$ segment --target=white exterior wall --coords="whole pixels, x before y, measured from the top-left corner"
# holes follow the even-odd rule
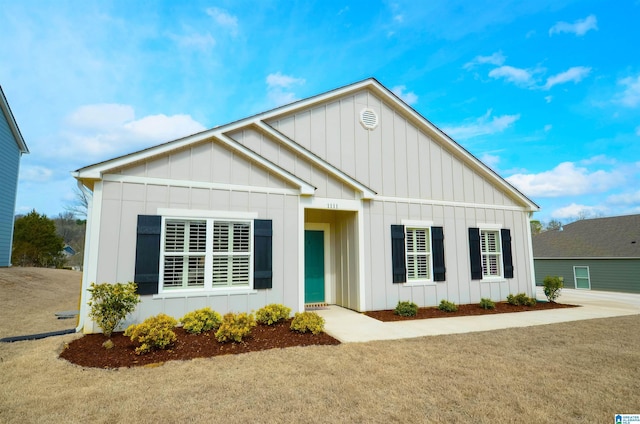
[[[167,209],[212,211],[255,212],[258,218],[272,220],[273,289],[254,290],[249,293],[235,294],[217,294],[213,291],[205,295],[191,296],[186,293],[141,296],[142,301],[124,326],[134,322],[140,322],[149,317],[162,312],[179,319],[187,312],[207,306],[223,314],[227,312],[250,312],[270,303],[281,303],[298,312],[298,265],[295,259],[298,251],[298,238],[297,229],[299,197],[281,181],[258,166],[253,165],[239,157],[219,157],[226,150],[215,147],[204,149],[212,152],[210,164],[201,165],[205,160],[199,155],[194,155],[186,151],[120,171],[120,175],[132,176],[142,182],[109,181],[110,177],[106,177],[96,195],[101,197],[98,202],[100,219],[95,271],[95,282],[133,282],[135,269],[137,215],[159,215],[158,208]],[[197,172],[203,181],[213,181],[219,184],[229,181],[242,184],[256,183],[253,187],[226,189],[216,188],[190,187],[188,179]],[[86,317],[85,332],[99,331]],[[218,168],[209,173],[197,168],[203,166]],[[170,183],[185,185],[173,187]],[[263,182],[264,186],[258,186],[257,181]]]

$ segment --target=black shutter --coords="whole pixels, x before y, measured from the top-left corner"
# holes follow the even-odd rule
[[[392,244],[391,248],[392,258],[392,263],[393,283],[402,283],[406,282],[406,270],[405,247],[405,233],[403,225],[391,225],[391,240]]]
[[[254,289],[268,289],[272,288],[272,220],[254,220]]]
[[[480,242],[480,232],[479,228],[469,228],[469,251],[470,255],[471,275],[471,280],[478,280],[482,279],[482,262]]]
[[[445,281],[445,275],[446,271],[444,253],[444,242],[443,227],[431,227],[432,235],[433,261],[433,277],[434,281]]]
[[[507,278],[513,278],[513,271],[514,271],[512,259],[511,238],[509,229],[502,229],[501,232],[502,249],[503,253],[504,277]]]
[[[137,293],[141,295],[158,294],[159,278],[160,241],[161,235],[161,216],[145,215],[139,215],[137,225],[136,257],[134,281],[137,285]]]

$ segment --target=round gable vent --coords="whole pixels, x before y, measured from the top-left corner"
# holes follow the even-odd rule
[[[360,111],[360,122],[365,129],[372,130],[376,128],[378,124],[378,117],[374,110],[367,108]]]

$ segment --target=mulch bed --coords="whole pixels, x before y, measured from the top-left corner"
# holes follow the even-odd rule
[[[573,305],[548,302],[539,302],[534,306],[520,306],[512,305],[506,302],[495,302],[495,309],[483,309],[477,304],[471,304],[457,305],[458,309],[456,312],[448,312],[442,311],[435,307],[419,308],[416,317],[405,317],[394,314],[393,310],[386,310],[365,312],[366,315],[381,321],[400,321],[417,319],[440,318],[463,316],[496,314],[553,309],[575,307],[578,305]]]
[[[253,328],[250,336],[240,343],[220,343],[216,340],[213,332],[196,335],[188,333],[181,328],[175,328],[177,339],[173,346],[166,350],[158,350],[139,355],[135,353],[136,344],[126,337],[121,332],[112,334],[113,348],[105,349],[102,345],[107,339],[103,334],[87,334],[69,343],[61,353],[60,357],[70,362],[84,367],[109,368],[144,366],[159,364],[172,360],[185,360],[231,354],[237,354],[284,347],[319,345],[338,345],[339,341],[325,333],[314,335],[310,333],[300,333],[290,330],[291,318],[289,320],[272,326],[260,325]]]

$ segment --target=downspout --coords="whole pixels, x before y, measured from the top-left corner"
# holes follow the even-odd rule
[[[85,247],[83,257],[83,261],[82,278],[78,319],[77,326],[75,330],[77,332],[82,332],[84,325],[84,318],[87,312],[87,308],[88,306],[83,294],[87,293],[88,285],[87,267],[89,259],[90,246],[92,222],[93,198],[92,192],[79,180],[77,180],[77,186],[86,197],[87,199],[87,210],[85,230]]]

